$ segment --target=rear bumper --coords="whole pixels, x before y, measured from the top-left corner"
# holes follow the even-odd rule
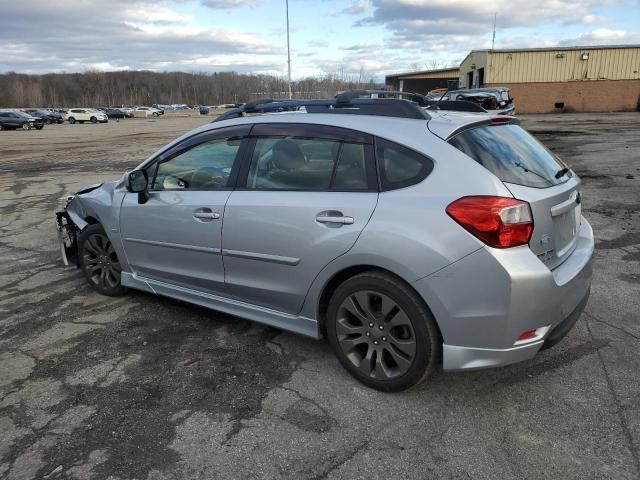
[[[542,348],[548,348],[562,339],[571,329],[584,309],[589,296],[592,275],[591,262],[594,245],[593,232],[587,221],[583,217],[575,250],[561,265],[551,272],[527,246],[503,250],[483,248],[430,276],[415,282],[414,286],[431,308],[440,328],[443,338],[443,366],[445,370],[462,370],[502,366],[532,358]],[[522,332],[537,329],[545,332],[528,342],[515,342]]]
[[[531,359],[540,351],[551,347],[558,343],[573,327],[582,313],[588,301],[590,291],[588,290],[583,298],[571,314],[558,325],[542,340],[530,344],[503,349],[488,349],[456,346],[443,344],[443,369],[449,371],[456,371],[498,367],[507,365]]]

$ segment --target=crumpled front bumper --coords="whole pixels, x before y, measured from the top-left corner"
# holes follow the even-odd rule
[[[78,229],[72,221],[66,211],[60,211],[56,213],[57,231],[61,255],[64,265],[67,266],[71,263],[77,264],[77,257],[78,253],[77,242],[77,237]]]

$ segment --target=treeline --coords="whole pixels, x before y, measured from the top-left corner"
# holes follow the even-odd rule
[[[286,98],[288,94],[288,85],[286,80],[277,76],[228,72],[207,74],[201,73],[134,71],[96,72],[31,75],[11,72],[0,75],[0,107],[68,107],[77,106],[92,107],[116,105],[185,104],[198,104],[211,105],[242,102],[258,98]],[[318,78],[308,78],[293,83],[294,98],[313,98],[332,97],[336,92],[356,88],[373,88],[376,84],[362,74],[350,76],[342,74],[328,75]]]

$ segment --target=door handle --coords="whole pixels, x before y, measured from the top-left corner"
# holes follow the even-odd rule
[[[193,213],[193,217],[201,221],[209,221],[215,219],[219,219],[221,215],[217,212],[213,212],[210,208],[202,208],[197,210]]]
[[[350,225],[354,223],[353,217],[343,215],[342,212],[334,211],[327,211],[319,213],[316,217],[316,221],[320,223],[336,224],[341,225]]]
[[[200,219],[218,219],[220,218],[220,214],[216,212],[198,212],[193,214],[194,217]]]

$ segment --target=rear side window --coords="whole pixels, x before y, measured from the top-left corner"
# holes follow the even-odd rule
[[[433,169],[433,163],[431,159],[411,149],[389,141],[381,139],[376,139],[376,154],[382,190],[390,190],[410,186],[420,182],[429,175]]]
[[[365,157],[365,145],[321,138],[295,138],[283,136],[258,137],[247,179],[246,187],[250,189],[269,190],[309,190],[324,191],[328,190],[349,191],[368,190],[368,184]]]
[[[504,182],[538,188],[544,188],[563,183],[568,177],[559,173],[565,166],[537,140],[518,125],[499,125],[474,128],[464,131],[450,139],[449,143],[486,168]]]

